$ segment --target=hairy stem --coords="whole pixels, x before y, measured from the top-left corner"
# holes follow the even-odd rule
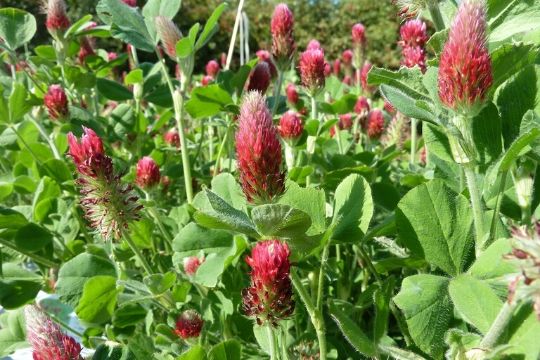
[[[410,158],[410,162],[413,166],[416,162],[416,158],[417,142],[417,119],[412,118],[411,121],[411,141]]]
[[[147,274],[148,275],[150,275],[154,273],[154,272],[145,258],[135,244],[130,236],[127,231],[123,231],[123,237],[128,244],[130,248],[134,253],[141,263],[142,266]]]
[[[517,306],[517,302],[510,303],[506,301],[500,311],[495,320],[492,324],[490,328],[480,343],[480,347],[484,349],[490,349],[494,347],[502,334],[505,330],[511,319],[514,311]]]
[[[445,26],[444,21],[441,14],[438,2],[438,0],[433,0],[431,1],[430,1],[428,6],[431,17],[434,25],[437,31],[445,30]]]
[[[19,248],[12,243],[8,241],[1,238],[0,239],[0,245],[6,246],[7,247],[31,259],[35,262],[42,265],[49,267],[54,268],[58,267],[58,264],[48,259],[36,254],[29,252],[26,251]]]
[[[476,255],[478,256],[484,247],[484,217],[480,193],[479,189],[477,185],[474,169],[472,164],[467,164],[463,167],[470,196],[471,204],[473,212],[474,225],[475,229],[476,243]]]

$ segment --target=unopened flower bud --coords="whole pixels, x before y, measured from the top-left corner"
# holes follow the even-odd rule
[[[375,109],[370,112],[368,116],[367,133],[370,139],[378,139],[382,134],[384,130],[384,117],[382,111],[378,109]]]
[[[282,138],[286,140],[293,141],[298,139],[302,134],[303,130],[303,126],[302,121],[300,117],[296,112],[290,110],[285,112],[280,119],[279,126],[279,132]]]
[[[146,156],[138,161],[136,169],[136,181],[137,185],[144,189],[151,188],[159,184],[160,180],[160,172],[159,167],[156,163],[151,157]]]
[[[54,120],[62,119],[66,118],[69,112],[68,105],[68,100],[65,92],[60,85],[51,85],[48,90],[44,97],[44,104],[48,111],[50,118]]]
[[[365,46],[366,40],[365,32],[365,28],[363,24],[359,23],[353,25],[351,33],[352,33],[352,39],[354,44],[358,46]]]
[[[176,45],[181,38],[181,33],[177,26],[168,18],[164,16],[157,16],[155,19],[155,24],[157,33],[162,43],[164,49],[167,55],[172,59],[176,60]]]
[[[206,73],[208,76],[215,77],[218,73],[220,69],[219,63],[215,60],[210,60],[206,65],[205,67]]]
[[[307,50],[301,54],[299,64],[302,83],[311,94],[313,96],[323,88],[325,84],[325,64],[326,64],[322,50],[317,49],[313,50]]]
[[[168,145],[177,147],[177,149],[180,145],[180,138],[178,132],[175,130],[177,129],[171,129],[165,133],[164,136],[164,140]]]

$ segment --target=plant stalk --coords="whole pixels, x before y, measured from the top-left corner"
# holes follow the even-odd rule
[[[428,6],[430,14],[431,17],[434,25],[437,31],[445,30],[445,26],[444,21],[441,14],[438,2],[438,0],[433,0],[429,2]]]
[[[411,120],[411,141],[410,158],[410,162],[413,166],[416,162],[416,158],[417,142],[417,119],[413,118]]]
[[[34,117],[30,115],[29,118],[32,123],[38,130],[41,135],[48,144],[52,152],[54,157],[60,161],[61,157],[58,150],[56,146],[46,131],[41,125],[38,121],[36,121]]]
[[[51,268],[55,268],[59,266],[60,265],[50,260],[39,255],[22,250],[17,247],[13,244],[8,241],[1,238],[0,239],[0,244],[9,248],[31,259],[35,262],[40,264]]]
[[[283,76],[283,71],[279,70],[278,73],[278,77],[277,82],[274,89],[274,95],[273,93],[274,102],[272,108],[272,116],[274,116],[277,110],[278,104],[279,102],[281,89],[284,75]]]
[[[480,348],[486,349],[490,349],[494,347],[502,334],[505,330],[511,319],[514,311],[517,306],[517,302],[510,303],[506,300],[495,320],[492,324],[490,328],[482,340],[480,344]]]
[[[147,261],[142,254],[135,244],[130,236],[127,231],[123,231],[123,237],[126,241],[131,249],[139,260],[147,275],[150,275],[154,273],[154,272]]]
[[[267,327],[267,332],[268,338],[270,345],[270,356],[271,360],[278,360],[278,353],[279,355],[278,347],[274,330],[272,327],[273,326],[269,324],[265,327]]]
[[[474,165],[470,164],[465,164],[463,167],[470,196],[471,204],[473,212],[473,216],[475,229],[476,243],[476,255],[478,256],[484,247],[484,228],[484,217],[479,189],[477,185],[476,178],[474,170]]]

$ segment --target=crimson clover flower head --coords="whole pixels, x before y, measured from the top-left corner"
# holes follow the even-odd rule
[[[259,60],[259,62],[265,62],[268,64],[272,79],[273,78],[277,75],[277,69],[272,59],[272,57],[269,51],[262,49],[261,49],[256,52],[256,55]]]
[[[369,138],[374,139],[378,139],[382,134],[384,130],[384,115],[380,109],[375,109],[370,112],[368,116],[367,131]]]
[[[214,78],[212,76],[208,75],[204,75],[201,80],[201,84],[202,86],[206,86],[210,84],[214,81]]]
[[[402,49],[402,57],[403,55],[402,64],[403,65],[410,68],[411,67],[418,66],[424,74],[426,70],[426,53],[423,48],[418,46],[412,47],[406,47]]]
[[[319,49],[308,49],[300,55],[299,65],[302,83],[307,90],[313,95],[319,92],[325,85],[325,64],[326,64],[323,51]]]
[[[259,91],[249,91],[244,97],[240,110],[240,114],[238,118],[238,129],[236,135],[236,152],[241,185],[244,193],[249,201],[255,203],[266,203],[283,194],[285,175],[282,169],[282,149],[277,130],[272,121],[272,117],[267,107],[264,96]]]
[[[282,138],[286,140],[296,140],[302,135],[303,129],[303,124],[301,119],[299,115],[294,111],[290,110],[285,112],[280,119],[279,126],[279,132]]]
[[[160,173],[159,167],[156,163],[151,157],[145,156],[138,161],[136,169],[136,182],[140,187],[144,189],[151,188],[159,184],[161,178]]]
[[[350,66],[352,63],[354,55],[353,51],[351,49],[347,49],[342,52],[342,61],[346,66]]]
[[[55,84],[50,86],[47,92],[44,97],[44,104],[47,109],[50,118],[54,120],[62,119],[66,118],[69,112],[68,105],[68,100],[65,92],[63,88],[59,85]]]
[[[409,20],[402,25],[400,29],[400,38],[399,45],[403,47],[416,47],[414,46],[424,47],[428,39],[425,22],[419,19],[412,19],[414,20]]]
[[[289,83],[286,88],[286,94],[288,101],[292,104],[297,104],[299,100],[299,95],[294,84],[290,83]]]
[[[294,39],[294,16],[292,12],[285,3],[280,3],[275,8],[271,20],[272,46],[272,51],[279,67],[283,70],[290,62],[295,51],[296,47]]]
[[[46,15],[46,26],[49,32],[54,36],[59,32],[63,32],[68,29],[71,23],[67,15],[66,8],[66,4],[64,0],[49,0],[45,2],[44,8]]]
[[[180,314],[176,322],[176,326],[174,331],[180,338],[184,339],[195,338],[199,337],[203,326],[204,322],[198,312],[194,310],[186,310]]]
[[[165,52],[171,59],[176,60],[176,46],[177,42],[181,39],[181,32],[171,19],[165,16],[157,16],[155,19],[155,24],[157,33],[160,40],[163,46]]]
[[[357,23],[352,26],[352,32],[351,30],[353,43],[356,45],[365,46],[366,40],[365,31],[365,27],[362,23]]]
[[[164,140],[168,145],[178,147],[180,146],[180,139],[179,134],[176,130],[176,129],[173,128],[169,130],[164,134]]]
[[[271,72],[268,63],[263,61],[258,63],[257,64],[252,71],[250,75],[248,84],[247,89],[249,91],[257,91],[263,94],[266,92],[271,82]]]
[[[138,220],[141,206],[137,203],[138,199],[130,185],[122,183],[121,176],[114,173],[112,159],[104,154],[102,141],[92,129],[83,128],[84,134],[79,141],[72,133],[68,133],[69,153],[77,169],[79,176],[76,183],[80,187],[81,199],[81,204],[91,225],[104,239],[114,238],[118,240],[131,221]]]
[[[295,304],[292,298],[292,284],[289,276],[290,272],[290,260],[289,262],[290,251],[287,243],[276,240],[265,240],[267,241],[258,242],[252,250],[251,256],[246,258],[246,262],[252,268],[250,273],[251,279],[250,286],[243,290],[243,309],[246,315],[254,317],[259,325],[269,324],[276,327],[279,321],[288,317],[293,313]]]
[[[80,38],[80,49],[78,55],[78,59],[80,64],[84,64],[85,61],[88,56],[95,55],[95,53],[91,40],[86,36],[84,36]]]
[[[131,7],[136,7],[137,5],[137,0],[122,0],[125,4]]]
[[[364,116],[368,114],[370,110],[370,106],[368,100],[365,96],[360,96],[357,100],[357,101],[354,108],[355,113]]]
[[[339,115],[339,119],[338,126],[341,130],[347,130],[351,128],[352,126],[352,121],[353,119],[351,114],[349,113],[345,114]]]
[[[205,69],[206,73],[208,76],[215,77],[218,73],[220,69],[220,67],[219,63],[215,60],[211,60],[206,64]]]
[[[484,2],[480,0],[465,0],[460,5],[456,16],[451,27],[448,40],[445,45],[440,58],[438,84],[439,96],[443,104],[456,112],[472,115],[480,111],[493,80],[491,61],[486,44],[487,34],[486,12]]]
[[[196,272],[199,267],[204,261],[204,257],[202,258],[197,257],[199,256],[190,256],[192,257],[187,257],[183,259],[183,267],[184,271],[187,275],[191,276],[195,275]]]
[[[315,39],[311,39],[308,44],[306,48],[306,50],[319,50],[323,52],[324,54],[324,51],[319,41]]]
[[[341,70],[341,61],[339,59],[335,59],[333,63],[333,73],[336,77],[337,76],[340,74]]]
[[[60,326],[52,321],[41,309],[34,305],[30,305],[24,308],[26,323],[27,339],[32,348],[32,356],[34,360],[82,360],[81,353],[82,349],[81,345],[72,337],[62,332]]]

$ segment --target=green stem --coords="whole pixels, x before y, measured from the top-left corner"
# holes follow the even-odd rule
[[[55,158],[60,160],[62,158],[61,157],[58,150],[56,146],[52,140],[49,135],[39,122],[36,121],[34,117],[30,115],[29,118],[32,123],[38,130],[41,135],[48,144]]]
[[[224,148],[229,136],[229,126],[227,126],[225,134],[219,148],[215,164],[214,171],[214,176],[218,176],[216,175],[219,174],[220,168],[220,164],[222,155]]]
[[[271,360],[277,360],[278,358],[278,353],[279,353],[277,344],[274,330],[272,327],[272,325],[268,324],[267,326],[267,330],[268,340],[270,344],[270,354]]]
[[[490,349],[494,347],[502,334],[505,330],[511,319],[514,311],[517,306],[517,302],[510,303],[506,301],[500,311],[495,320],[492,324],[490,328],[482,340],[480,344],[480,348],[486,349]]]
[[[508,172],[506,171],[501,174],[501,179],[497,197],[496,202],[495,208],[493,214],[490,227],[490,232],[486,246],[490,244],[495,240],[496,232],[497,220],[499,216],[501,206],[504,195],[504,191],[506,184]]]
[[[22,137],[16,129],[14,125],[10,125],[10,127],[16,135],[21,141],[26,148],[30,153],[34,159],[38,164],[43,165],[42,161],[41,161],[30,147],[23,137]]]
[[[325,330],[324,320],[321,312],[317,310],[313,304],[311,297],[307,293],[299,277],[294,269],[291,269],[290,275],[292,283],[305,306],[306,310],[315,329],[319,345],[320,353],[320,360],[327,360],[327,352]]]
[[[158,228],[169,245],[172,244],[172,237],[166,229],[163,224],[159,217],[159,215],[154,207],[148,207],[148,210],[150,214],[154,219],[158,227]]]
[[[148,276],[149,275],[150,275],[154,273],[154,272],[148,263],[146,259],[142,254],[133,241],[127,231],[123,231],[123,237],[126,241],[131,249],[139,260],[144,269]]]
[[[411,141],[410,158],[410,162],[413,166],[416,162],[416,158],[417,142],[417,119],[412,118],[411,121]]]
[[[307,150],[308,160],[311,160],[311,157],[315,150],[315,145],[317,137],[312,136],[308,136],[307,143]],[[310,96],[311,102],[311,118],[317,120],[318,116],[317,111],[316,101],[314,96]],[[306,176],[306,186],[310,186],[311,182],[311,175]],[[319,123],[319,127],[320,129],[320,125]]]
[[[169,74],[165,63],[159,51],[155,51],[162,66],[162,72],[165,78],[172,96],[178,131],[180,139],[182,162],[186,192],[186,197],[189,204],[191,204],[193,199],[192,179],[191,174],[191,170],[186,138],[184,129],[183,110],[184,103],[183,90],[175,89]]]
[[[475,172],[472,164],[467,164],[463,167],[465,175],[470,196],[471,203],[473,212],[473,216],[475,229],[476,243],[476,255],[478,256],[484,247],[484,217],[481,200],[480,193],[477,185]]]
[[[434,25],[437,31],[445,30],[445,26],[444,21],[442,17],[438,3],[438,0],[433,0],[429,2],[428,6],[431,17]]]
[[[40,264],[51,268],[54,268],[58,267],[58,264],[48,259],[36,254],[28,252],[17,247],[13,244],[8,241],[1,238],[0,239],[0,244],[20,253],[25,256],[26,256],[31,259],[35,262]]]
[[[282,360],[289,360],[289,357],[287,352],[286,335],[286,330],[283,328],[281,328],[278,334],[278,341],[280,345],[281,350],[281,354]]]
[[[322,253],[321,262],[318,278],[317,296],[316,305],[318,311],[322,312],[322,304],[324,285],[324,270],[325,270],[329,255],[330,242],[328,242],[325,246]]]
[[[274,100],[273,106],[272,109],[272,116],[275,115],[279,101],[280,95],[283,79],[283,71],[280,70],[278,76],[277,82],[275,87],[273,96]]]

